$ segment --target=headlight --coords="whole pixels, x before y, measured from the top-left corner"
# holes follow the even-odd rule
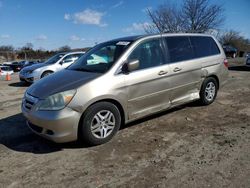
[[[71,90],[67,91],[61,92],[50,96],[41,102],[41,103],[38,108],[38,110],[50,110],[54,111],[56,110],[60,110],[67,106],[69,103],[73,98],[76,92],[76,90]]]
[[[34,70],[29,70],[31,71],[27,71],[27,74],[32,74]]]

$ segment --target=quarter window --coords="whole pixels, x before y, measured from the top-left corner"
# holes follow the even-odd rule
[[[144,69],[146,68],[158,66],[164,64],[164,57],[161,45],[161,43],[160,39],[152,39],[154,40],[147,41],[140,44],[136,47],[130,55],[128,59],[129,60],[135,60],[135,59],[139,60],[140,64],[139,68],[137,69]]]
[[[214,40],[210,37],[192,36],[190,38],[192,46],[193,46],[195,53],[195,57],[197,58],[209,56],[214,55],[220,54],[220,51],[217,45]]]
[[[182,61],[189,60],[193,58],[194,58],[194,54],[190,44],[189,38],[184,36],[185,37],[180,36],[182,37],[177,36],[179,37],[168,37],[166,38],[169,54],[170,58],[170,62],[177,62]]]

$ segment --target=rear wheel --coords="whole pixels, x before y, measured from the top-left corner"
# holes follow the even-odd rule
[[[88,144],[89,145],[97,145],[105,143],[109,141],[116,133],[119,129],[121,124],[121,118],[119,110],[114,104],[107,102],[99,102],[89,107],[84,114],[82,121],[80,132],[80,137],[83,142]]]
[[[206,78],[203,83],[200,91],[200,101],[202,105],[208,105],[214,102],[215,99],[217,95],[218,88],[218,84],[215,78],[209,77],[210,78]]]

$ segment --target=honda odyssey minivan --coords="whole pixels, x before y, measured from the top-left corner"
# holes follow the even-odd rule
[[[200,34],[164,34],[162,35],[138,36],[117,39],[99,44],[90,50],[69,67],[59,72],[40,80],[27,89],[24,96],[22,104],[22,111],[27,120],[28,126],[36,133],[46,138],[59,143],[74,141],[79,139],[91,145],[96,145],[104,143],[110,140],[120,128],[121,124],[129,122],[157,112],[171,108],[175,106],[197,100],[204,105],[209,105],[215,100],[217,92],[226,81],[228,74],[227,61],[223,50],[221,46],[213,36]]]

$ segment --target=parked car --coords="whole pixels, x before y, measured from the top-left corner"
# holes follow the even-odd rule
[[[246,59],[246,66],[250,67],[250,55],[248,55]]]
[[[48,139],[58,142],[68,142],[80,139],[91,145],[96,145],[104,143],[110,140],[120,128],[121,124],[126,123],[163,110],[192,101],[199,100],[201,104],[206,105],[212,104],[217,95],[218,89],[222,87],[226,81],[228,76],[228,72],[227,61],[223,49],[215,38],[209,35],[193,34],[162,34],[164,35],[138,36],[117,39],[99,44],[90,50],[75,63],[70,66],[66,69],[56,73],[37,82],[27,89],[24,96],[22,104],[22,111],[27,120],[28,126],[36,133]],[[88,63],[97,55],[102,57],[99,62]],[[106,62],[102,62],[105,58]]]
[[[39,63],[38,61],[29,61],[25,60],[27,61],[20,61],[19,64],[23,67],[21,69],[25,67],[26,67]]]
[[[12,68],[11,69],[15,72],[19,72],[21,70],[22,66],[17,62],[13,62],[6,64],[5,62],[4,66],[8,66]]]
[[[6,66],[0,66],[0,76],[4,76],[8,74],[10,75],[14,73],[14,71],[10,68],[12,67]]]
[[[228,45],[224,45],[223,48],[226,55],[226,57],[228,57],[235,58],[237,54],[238,50],[232,46]]]
[[[61,53],[57,54],[49,59],[43,63],[41,63],[25,67],[20,71],[19,77],[21,81],[26,81],[24,82],[32,83],[40,79],[53,73],[61,70],[67,67],[73,63],[81,56],[85,53],[83,52],[71,52],[69,53]]]
[[[246,54],[246,58],[250,58],[250,52],[247,52]]]

